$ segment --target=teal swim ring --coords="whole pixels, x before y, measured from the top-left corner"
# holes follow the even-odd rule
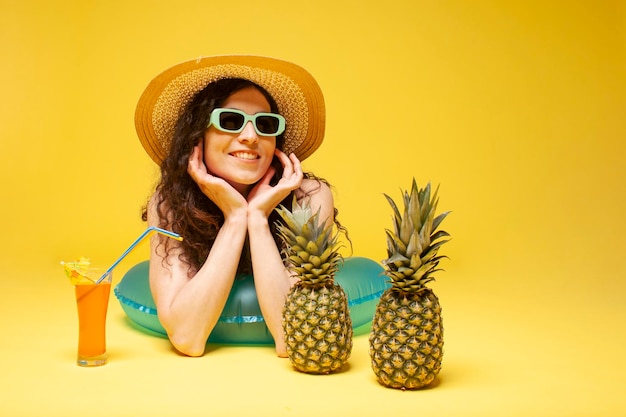
[[[209,338],[208,342],[224,344],[273,344],[273,339],[262,316],[256,294],[253,277],[249,275],[237,276],[220,318]],[[361,257],[350,257],[345,259],[335,277],[335,282],[343,288],[348,300],[350,315],[357,335],[359,329],[371,323],[376,306],[381,295],[389,286],[381,265],[370,259]],[[158,319],[156,307],[149,286],[149,261],[143,261],[130,269],[115,288],[114,293],[126,315],[141,330],[146,330],[167,337],[166,332]]]

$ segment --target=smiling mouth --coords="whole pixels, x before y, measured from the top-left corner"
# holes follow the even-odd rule
[[[237,158],[247,160],[255,160],[259,158],[257,154],[249,152],[234,152],[230,154]]]

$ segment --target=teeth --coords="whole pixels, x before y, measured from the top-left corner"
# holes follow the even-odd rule
[[[256,154],[252,153],[244,152],[237,152],[232,155],[238,158],[250,160],[257,159],[257,158]]]

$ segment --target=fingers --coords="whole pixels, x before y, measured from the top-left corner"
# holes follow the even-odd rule
[[[275,154],[281,163],[283,167],[283,177],[291,175],[292,169],[292,163],[285,153],[280,150],[276,147]]]
[[[299,160],[296,155],[292,153],[288,156],[283,152],[276,148],[275,154],[278,158],[283,166],[283,179],[295,180],[299,182],[300,179],[302,179],[303,175],[301,164]]]
[[[300,161],[294,153],[290,153],[290,158],[293,164],[295,174],[300,178],[302,178],[303,174],[303,173]]]
[[[197,167],[200,151],[199,149],[200,145],[198,145],[193,148],[192,152],[189,157],[188,164],[188,171],[192,169],[198,168]]]
[[[192,152],[189,158],[188,164],[187,171],[192,178],[198,183],[201,177],[208,175],[208,171],[204,163],[203,156],[203,149],[202,142],[194,147]]]

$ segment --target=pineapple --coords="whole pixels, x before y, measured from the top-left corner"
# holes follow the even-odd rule
[[[280,235],[285,244],[284,252],[287,258],[288,268],[301,279],[293,286],[288,294],[283,311],[283,326],[288,356],[294,368],[299,371],[314,374],[326,374],[339,369],[346,363],[351,353],[353,332],[351,319],[349,315],[347,298],[342,288],[334,282],[334,275],[342,258],[338,251],[338,234],[333,232],[333,224],[319,225],[319,211],[313,215],[310,207],[304,203],[301,207],[295,198],[291,212],[283,206],[276,209],[285,224],[278,224]]]
[[[385,194],[394,212],[394,231],[386,230],[388,258],[383,261],[385,273],[391,280],[391,287],[384,292],[377,306],[369,339],[369,348],[372,368],[379,382],[386,387],[401,389],[419,389],[432,383],[440,371],[443,353],[443,329],[440,304],[438,298],[426,284],[434,279],[432,274],[437,271],[439,262],[444,256],[437,255],[440,246],[447,242],[448,233],[437,229],[449,211],[435,216],[438,200],[437,189],[431,199],[430,183],[424,188],[419,188],[414,178],[411,191],[403,191],[404,210],[402,214],[393,200]]]

